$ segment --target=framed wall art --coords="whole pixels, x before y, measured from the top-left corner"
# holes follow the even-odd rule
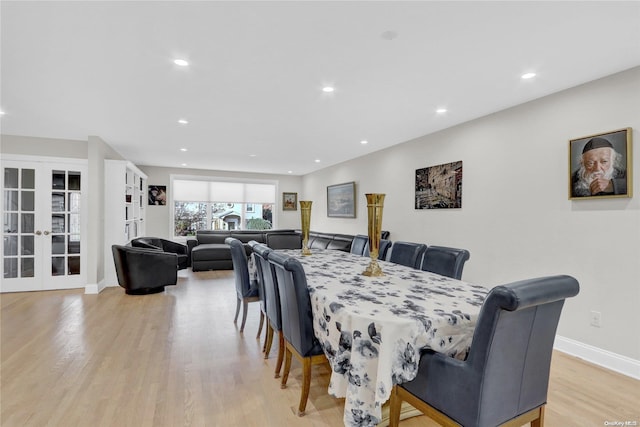
[[[462,161],[455,162],[417,169],[415,176],[415,209],[461,208],[462,188]]]
[[[154,185],[148,185],[148,205],[166,205],[167,196],[166,191],[166,186]]]
[[[632,171],[631,154],[631,127],[569,140],[569,199],[574,200],[601,198],[632,198],[632,184],[631,175]]]
[[[327,187],[327,216],[330,217],[355,218],[355,182],[349,182],[347,183],[332,185]]]
[[[283,211],[296,211],[298,202],[297,201],[297,193],[293,192],[283,192],[282,201]]]

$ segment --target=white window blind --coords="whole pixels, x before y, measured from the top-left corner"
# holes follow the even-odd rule
[[[175,179],[173,182],[173,201],[216,202],[243,203],[275,203],[275,185],[267,184],[230,182],[222,181],[211,181],[183,180]]]

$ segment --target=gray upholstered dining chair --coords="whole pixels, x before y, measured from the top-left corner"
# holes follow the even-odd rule
[[[368,236],[362,235],[356,235],[353,239],[350,249],[350,253],[362,256],[364,256],[365,248],[368,243]]]
[[[282,330],[282,326],[280,300],[277,285],[274,268],[268,260],[268,254],[273,250],[263,244],[251,240],[249,243],[253,251],[256,268],[261,279],[262,300],[265,301],[266,328],[266,332],[265,344],[263,348],[264,354],[264,358],[268,359],[273,341],[274,333],[278,332],[278,339],[279,347],[274,376],[276,378],[280,377],[280,372],[284,357],[285,349],[284,336]]]
[[[431,272],[456,279],[461,279],[463,268],[466,261],[470,258],[470,254],[468,250],[448,247],[436,246],[429,246],[425,252],[421,266],[421,270]]]
[[[261,325],[256,336],[259,340],[262,329],[262,324],[264,323],[264,319],[267,319],[266,294],[264,287],[264,277],[261,264],[256,260],[255,254],[253,259],[255,267],[257,287],[258,287],[258,295],[261,313],[260,312],[261,319],[260,321]],[[252,239],[247,244],[251,249],[253,255],[255,252],[254,247],[260,244]],[[268,335],[268,327],[265,330],[265,341],[263,347],[263,353],[265,351]],[[252,261],[251,255],[247,255],[248,264]],[[266,320],[267,324],[268,325],[268,320]]]
[[[311,370],[312,365],[327,362],[322,346],[314,334],[312,308],[304,270],[300,262],[275,251],[268,253],[268,260],[274,267],[280,299],[282,319],[282,327],[285,343],[285,364],[282,376],[281,387],[285,389],[290,371],[292,354],[301,362],[303,369],[303,381],[297,415],[302,416],[305,411],[310,390]]]
[[[420,360],[417,377],[413,380],[393,387],[390,405],[390,427],[398,427],[401,401],[406,401],[443,426],[491,427],[500,425],[521,426],[526,423],[541,427],[544,422],[544,407],[546,403],[550,365],[556,329],[565,299],[577,295],[579,291],[579,283],[571,276],[552,276],[521,281],[493,288],[486,297],[479,315],[468,357],[463,361],[430,350],[423,353]]]
[[[389,250],[392,246],[391,240],[381,239],[379,243],[379,247],[378,260],[386,260],[387,255]],[[364,249],[363,256],[368,257],[370,256],[370,249],[368,239]]]
[[[394,241],[388,256],[388,261],[399,264],[418,269],[420,266],[422,261],[422,257],[427,248],[427,245],[417,243],[401,241]]]
[[[237,298],[237,303],[234,323],[237,323],[240,307],[242,304],[243,312],[241,325],[239,330],[242,334],[246,321],[248,307],[248,303],[253,302],[260,302],[257,282],[252,282],[249,276],[247,256],[245,248],[242,242],[237,239],[229,237],[224,240],[230,247],[234,273]],[[263,325],[264,317],[261,311],[260,324],[258,334],[258,338]]]

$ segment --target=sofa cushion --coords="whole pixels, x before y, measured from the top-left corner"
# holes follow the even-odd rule
[[[192,261],[215,260],[224,260],[231,259],[231,254],[229,245],[222,243],[223,244],[213,243],[207,244],[201,244],[193,248],[191,253]]]
[[[230,231],[222,230],[217,230],[213,231],[207,230],[200,230],[196,232],[196,239],[199,245],[202,244],[224,244],[225,239],[230,236]]]
[[[229,236],[239,240],[244,243],[248,243],[248,242],[253,240],[261,243],[265,243],[265,238],[263,232],[233,232],[233,230]]]

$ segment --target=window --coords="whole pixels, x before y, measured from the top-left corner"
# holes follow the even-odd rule
[[[275,200],[276,188],[275,184],[233,182],[212,180],[192,179],[172,178],[173,212],[173,220],[174,236],[194,236],[197,230],[230,230],[253,229],[269,229],[273,227],[273,208]]]

